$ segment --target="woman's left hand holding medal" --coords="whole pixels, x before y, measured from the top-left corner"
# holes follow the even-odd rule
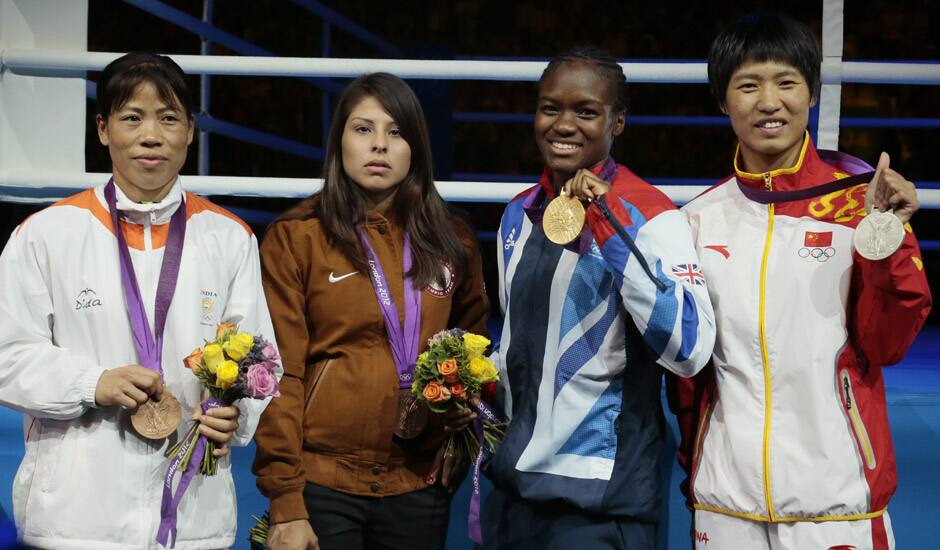
[[[227,455],[229,451],[228,444],[238,427],[238,422],[240,411],[235,405],[211,408],[203,414],[201,406],[197,405],[193,410],[192,420],[199,422],[199,432],[216,445],[212,455],[218,458]]]
[[[902,175],[890,168],[890,158],[888,154],[883,152],[880,157],[876,169],[876,173],[866,192],[866,211],[870,213],[876,210],[883,211],[892,211],[894,215],[898,217],[902,224],[908,222],[913,215],[919,208],[919,203],[914,183],[905,179]]]
[[[590,202],[610,190],[610,185],[586,169],[580,169],[575,175],[565,183],[558,196],[549,203],[544,212],[542,224],[546,237],[556,244],[566,245],[578,238],[582,231],[585,219],[585,209],[582,201]]]
[[[610,190],[610,184],[606,182],[587,169],[582,168],[577,171],[575,175],[564,184],[563,192],[567,195],[588,202],[593,201]]]

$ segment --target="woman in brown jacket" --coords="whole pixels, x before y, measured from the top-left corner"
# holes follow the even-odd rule
[[[423,111],[413,91],[399,77],[379,72],[354,79],[340,98],[327,141],[323,188],[271,225],[261,249],[265,289],[285,370],[279,398],[272,401],[262,418],[255,437],[257,451],[254,468],[260,490],[270,499],[270,549],[444,548],[447,526],[453,472],[441,467],[444,420],[411,399],[410,376],[418,353],[426,349],[428,337],[441,330],[456,327],[483,334],[489,306],[483,285],[480,255],[474,235],[466,225],[450,215],[434,185],[429,141]],[[448,425],[456,428],[470,418],[449,418]]]

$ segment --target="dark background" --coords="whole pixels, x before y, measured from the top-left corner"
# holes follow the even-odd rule
[[[779,2],[596,2],[574,0],[558,3],[529,0],[517,2],[427,1],[377,3],[363,0],[327,3],[332,9],[398,47],[406,58],[483,58],[546,59],[575,45],[597,44],[624,60],[704,60],[712,37],[736,18],[756,9],[779,7]],[[432,131],[437,179],[452,180],[455,173],[478,172],[501,174],[519,182],[539,175],[541,164],[529,123],[458,122],[450,118],[455,110],[529,114],[534,111],[535,84],[486,81],[411,81],[425,105]],[[614,157],[644,177],[720,179],[730,173],[735,142],[729,126],[631,126],[629,115],[721,115],[704,85],[632,84],[627,130],[614,146]],[[211,116],[322,148],[322,90],[300,79],[212,76]],[[926,0],[900,0],[889,4],[872,1],[845,2],[844,60],[940,60],[939,9]],[[221,29],[282,56],[318,57],[323,46],[322,24],[318,18],[288,0],[216,0],[213,22]],[[118,0],[89,0],[89,51],[151,50],[173,54],[199,54],[200,37]],[[840,149],[874,163],[880,150],[891,153],[892,166],[914,182],[940,182],[940,166],[931,161],[940,146],[939,129],[887,129],[841,128]],[[842,116],[940,118],[940,87],[848,84],[842,88]],[[321,163],[215,135],[211,136],[211,175],[290,177],[320,177]],[[329,43],[332,57],[387,57],[334,26]],[[85,169],[90,172],[110,172],[107,150],[99,144],[93,126],[94,105],[89,101]],[[503,204],[453,204],[467,214],[484,236],[497,228]],[[280,213],[294,200],[229,197],[212,197],[222,204]],[[789,1],[786,12],[821,32],[822,2]],[[940,240],[940,211],[924,209],[911,222],[921,240]],[[0,232],[5,237],[25,216],[41,207],[0,204]],[[484,239],[485,266],[491,291],[496,290],[494,242]],[[199,19],[203,8],[201,0],[170,0],[165,3]],[[924,250],[925,263],[933,287],[940,264],[940,251]],[[195,139],[182,174],[195,174],[198,146]],[[252,225],[259,237],[264,234],[264,217]],[[198,103],[199,77],[191,77],[190,84]],[[233,55],[227,48],[214,45],[213,55]]]

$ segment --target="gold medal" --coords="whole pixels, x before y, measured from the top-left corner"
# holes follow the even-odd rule
[[[562,194],[551,201],[544,211],[542,223],[544,233],[548,239],[557,244],[565,245],[578,238],[582,230],[585,220],[585,211],[584,207],[579,199]]]
[[[164,439],[176,431],[182,417],[181,405],[175,397],[165,390],[162,398],[159,402],[150,399],[136,408],[131,414],[131,423],[134,429],[141,437],[152,440]]]

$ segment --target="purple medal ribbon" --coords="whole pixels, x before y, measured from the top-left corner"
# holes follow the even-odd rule
[[[480,503],[481,499],[480,480],[480,471],[485,447],[484,428],[484,420],[494,424],[499,424],[498,416],[482,401],[474,408],[479,416],[474,423],[474,429],[479,445],[478,453],[474,463],[474,469],[472,479],[472,488],[471,499],[468,516],[468,533],[471,539],[478,545],[482,545],[482,532],[480,520]]]
[[[184,204],[182,202],[172,216],[157,288],[155,302],[155,330],[152,334],[143,301],[125,237],[120,227],[116,202],[115,184],[112,178],[105,187],[104,191],[118,245],[122,282],[139,362],[144,367],[162,374],[162,351],[163,336],[168,310],[173,297],[180,266],[186,225]]]
[[[179,504],[190,483],[195,476],[206,450],[207,440],[205,436],[201,435],[194,439],[187,438],[187,442],[169,465],[164,478],[161,508],[161,520],[155,540],[165,548],[170,541],[170,547],[174,548],[177,535],[177,513]],[[227,406],[221,399],[209,398],[200,405],[204,414],[210,409]],[[175,495],[172,494],[172,483],[176,473],[182,465],[184,469]],[[185,457],[187,464],[181,465]]]
[[[151,333],[150,327],[138,282],[124,234],[119,223],[115,186],[113,179],[104,187],[104,195],[108,206],[114,232],[117,238],[123,290],[125,295],[135,345],[140,365],[163,375],[162,362],[163,335],[169,307],[171,303],[178,277],[186,228],[185,205],[182,201],[171,218],[155,299],[155,332]],[[161,526],[156,540],[165,546],[167,534],[172,530],[175,542],[176,523],[176,509],[184,491],[195,472],[195,467],[188,468],[180,485],[176,499],[169,498],[170,488],[179,461],[186,453],[182,453],[167,470],[161,513]],[[205,447],[205,439],[200,437],[195,454]]]
[[[405,312],[404,326],[399,322],[398,311],[391,294],[388,282],[378,258],[362,227],[356,227],[362,243],[367,253],[371,279],[380,310],[383,316],[393,357],[399,377],[399,389],[406,389],[412,387],[415,366],[418,353],[418,340],[420,331],[421,309],[421,292],[416,290],[413,285],[413,279],[407,274],[412,265],[410,234],[405,230],[403,249],[403,265]]]

